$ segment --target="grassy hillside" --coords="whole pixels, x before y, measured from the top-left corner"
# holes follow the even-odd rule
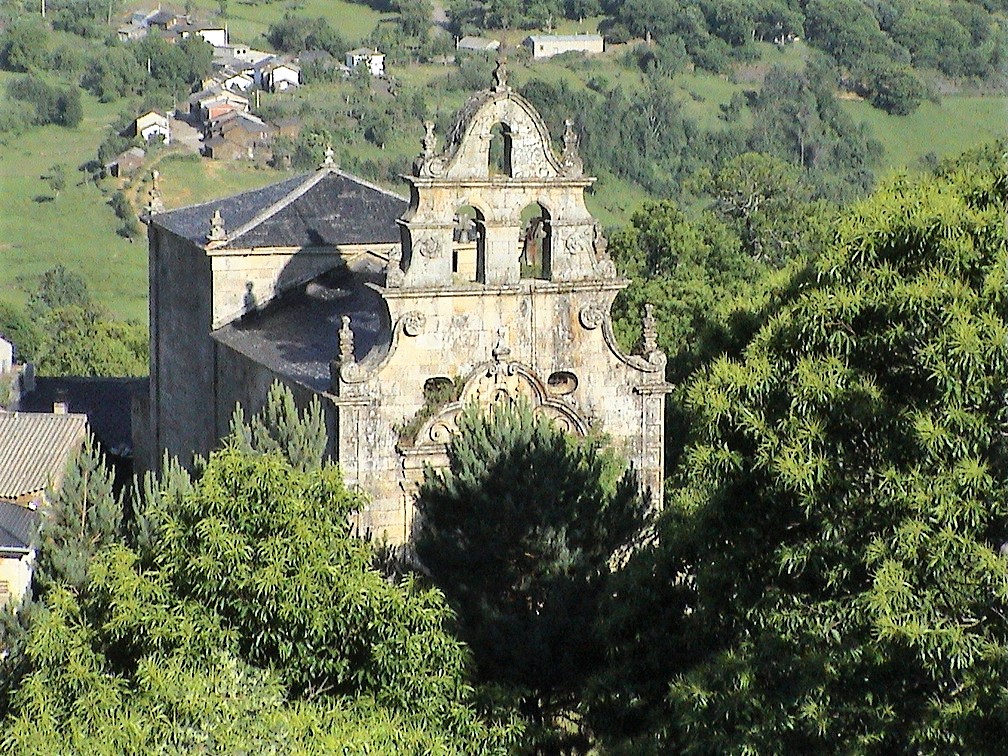
[[[857,119],[867,124],[884,148],[883,166],[887,169],[915,168],[920,166],[922,158],[929,155],[940,157],[958,154],[967,149],[1008,135],[1008,97],[958,95],[944,97],[940,103],[925,102],[915,113],[903,117],[890,115],[874,108],[864,101],[845,101],[844,108]]]
[[[82,273],[99,299],[118,317],[146,320],[146,245],[142,239],[132,243],[115,233],[119,225],[106,199],[121,183],[106,179],[101,188],[84,182],[78,166],[93,158],[111,123],[128,102],[104,105],[85,95],[85,121],[72,130],[50,126],[0,134],[0,248],[0,301],[24,303],[37,276],[60,262]],[[842,106],[872,131],[885,147],[882,170],[920,167],[924,158],[949,156],[991,139],[1008,135],[1008,97],[949,96],[940,103],[926,103],[910,117],[890,116],[859,100],[846,100]],[[210,200],[281,179],[282,173],[241,163],[223,163],[161,154],[153,159],[162,176],[163,199],[169,208]],[[766,70],[773,65],[800,67],[808,49],[799,44],[780,49],[766,44],[757,60],[739,67],[732,76],[689,72],[677,76],[673,82],[687,114],[704,128],[717,128],[721,105],[729,102],[734,94],[757,88]],[[633,46],[616,46],[599,58],[534,62],[513,58],[509,66],[515,86],[535,77],[576,87],[640,86],[643,74],[619,63]],[[588,195],[588,206],[606,226],[620,226],[649,197],[639,187],[609,175],[602,175]],[[455,109],[466,94],[446,90],[445,79],[454,68],[437,65],[391,68],[402,94],[423,87],[429,107],[439,110]],[[309,0],[295,9],[301,14],[325,16],[351,40],[367,34],[380,19],[380,14],[361,6],[340,1]],[[406,167],[419,148],[419,124],[402,124],[383,150],[361,140],[345,147],[354,161],[389,161]],[[228,24],[237,37],[256,44],[270,22],[292,9],[289,5],[229,1]],[[344,99],[336,84],[332,89],[309,87],[282,96],[296,101],[310,99],[336,110]],[[55,163],[65,167],[67,187],[54,200],[41,176]],[[149,187],[149,165],[122,188],[142,207]],[[218,12],[218,4],[204,1],[194,4],[208,15]],[[404,187],[386,177],[382,183],[401,192]],[[0,72],[0,93],[12,75]],[[521,35],[512,32],[509,42],[520,43]]]
[[[142,242],[131,243],[115,233],[119,223],[102,193],[94,185],[86,182],[78,167],[93,157],[118,107],[98,104],[93,98],[84,97],[85,121],[75,130],[52,126],[31,128],[19,135],[0,134],[0,261],[0,299],[9,303],[23,303],[38,275],[59,263],[82,274],[98,298],[119,318],[146,320],[147,268],[146,248]],[[66,187],[55,200],[41,175],[54,165],[62,166],[66,175]],[[0,88],[5,87],[10,75],[0,73]]]

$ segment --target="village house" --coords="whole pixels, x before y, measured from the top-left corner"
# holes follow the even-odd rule
[[[225,89],[218,83],[208,88],[193,94],[188,98],[189,118],[191,122],[202,123],[212,120],[229,111],[249,111],[249,98],[238,92]]]
[[[205,132],[203,147],[205,156],[217,160],[253,159],[264,156],[278,133],[278,128],[251,114],[232,111],[210,122]]]
[[[487,53],[499,50],[500,46],[499,40],[473,36],[464,36],[456,40],[456,49],[466,51]]]
[[[148,143],[157,140],[166,145],[171,144],[171,130],[169,117],[157,111],[150,111],[138,117],[134,122],[133,135],[141,138]]]
[[[280,61],[275,61],[260,69],[260,86],[263,90],[275,93],[298,87],[301,83],[300,69],[297,65]]]
[[[577,52],[589,55],[604,53],[604,38],[597,34],[583,34],[579,35],[530,35],[522,43],[531,50],[533,59],[543,59],[570,52]]]
[[[376,49],[360,48],[347,52],[345,56],[345,64],[349,69],[353,70],[360,66],[364,66],[371,76],[379,78],[385,76],[385,55]]]
[[[151,356],[148,411],[134,426],[150,432],[136,437],[138,462],[151,467],[167,452],[189,465],[226,435],[236,402],[252,413],[264,404],[269,387],[277,380],[291,388],[299,407],[317,399],[325,416],[328,456],[339,462],[347,486],[367,493],[369,504],[354,517],[357,531],[394,544],[410,541],[417,523],[413,496],[426,466],[442,467],[459,412],[470,402],[489,407],[498,402],[521,401],[576,436],[602,430],[633,465],[654,506],[659,506],[663,482],[665,356],[657,346],[655,317],[647,308],[638,350],[627,355],[616,342],[609,310],[626,283],[607,254],[605,236],[585,205],[584,192],[595,180],[585,175],[570,121],[560,151],[555,150],[546,124],[530,103],[509,86],[502,62],[491,87],[470,97],[443,141],[427,122],[421,151],[408,177],[409,197],[390,192],[336,168],[330,149],[319,170],[224,199],[153,215],[149,218]]]
[[[104,168],[106,175],[116,177],[123,177],[131,175],[143,165],[146,153],[142,148],[134,146],[129,148],[117,156],[111,161],[105,164]]]
[[[54,413],[0,412],[0,604],[20,601],[29,588],[36,558],[39,511],[46,504],[46,491],[60,488],[68,458],[82,446],[88,431],[86,415],[66,413],[65,406],[57,405]]]

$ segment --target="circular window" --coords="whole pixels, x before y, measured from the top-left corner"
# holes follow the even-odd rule
[[[547,382],[548,389],[550,393],[558,395],[564,395],[569,394],[576,390],[578,383],[577,377],[571,371],[557,371],[550,375]]]

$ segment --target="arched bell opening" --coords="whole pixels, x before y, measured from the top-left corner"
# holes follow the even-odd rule
[[[549,211],[539,203],[532,203],[523,209],[520,218],[522,231],[519,240],[519,256],[521,272],[521,278],[533,278],[549,280],[551,276],[552,230]]]
[[[474,282],[485,279],[486,242],[486,232],[485,217],[479,209],[466,204],[456,209],[454,216],[454,223],[452,253],[452,274],[457,280]]]
[[[512,160],[512,135],[509,126],[499,121],[491,128],[488,152],[488,176],[493,177],[498,176],[513,177]]]

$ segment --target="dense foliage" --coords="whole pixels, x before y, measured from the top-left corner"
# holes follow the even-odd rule
[[[94,299],[83,278],[60,265],[43,274],[24,311],[10,306],[0,307],[0,333],[14,343],[19,361],[35,363],[38,373],[45,376],[141,376],[147,374],[149,345],[146,326],[136,323],[111,320],[100,305]]]
[[[460,415],[458,432],[448,447],[449,469],[427,473],[417,499],[423,525],[416,543],[417,555],[458,614],[460,632],[473,648],[477,671],[483,681],[505,687],[520,699],[523,712],[549,729],[558,713],[574,709],[585,682],[601,663],[605,643],[596,632],[602,599],[609,592],[613,569],[645,525],[645,505],[638,493],[635,480],[597,440],[576,441],[525,405],[495,405],[488,415],[472,404]]]
[[[348,534],[347,515],[361,500],[346,490],[335,467],[318,461],[295,468],[280,450],[260,451],[248,425],[211,456],[194,479],[167,460],[160,479],[148,478],[139,502],[139,520],[121,536],[116,500],[98,454],[88,445],[68,474],[68,486],[55,499],[42,527],[47,554],[36,600],[4,621],[4,746],[13,752],[52,753],[68,751],[94,753],[289,752],[502,753],[520,732],[511,717],[498,721],[478,714],[466,676],[467,650],[444,629],[452,615],[440,593],[410,580],[394,584],[371,567],[371,547]],[[288,415],[289,393],[273,392],[270,413],[255,420],[259,439],[317,433],[317,406],[309,417]]]
[[[636,590],[637,599],[620,605],[621,618],[610,626],[615,665],[597,694],[598,725],[611,733],[629,733],[652,749],[691,752],[816,752],[847,742],[854,750],[985,752],[1008,737],[1005,678],[1008,667],[1008,565],[1002,555],[1008,529],[1008,293],[1005,248],[1006,185],[1003,168],[981,160],[934,178],[897,178],[846,216],[827,250],[772,297],[761,327],[737,356],[717,359],[691,379],[686,396],[692,436],[654,548],[638,555],[623,595]]]

